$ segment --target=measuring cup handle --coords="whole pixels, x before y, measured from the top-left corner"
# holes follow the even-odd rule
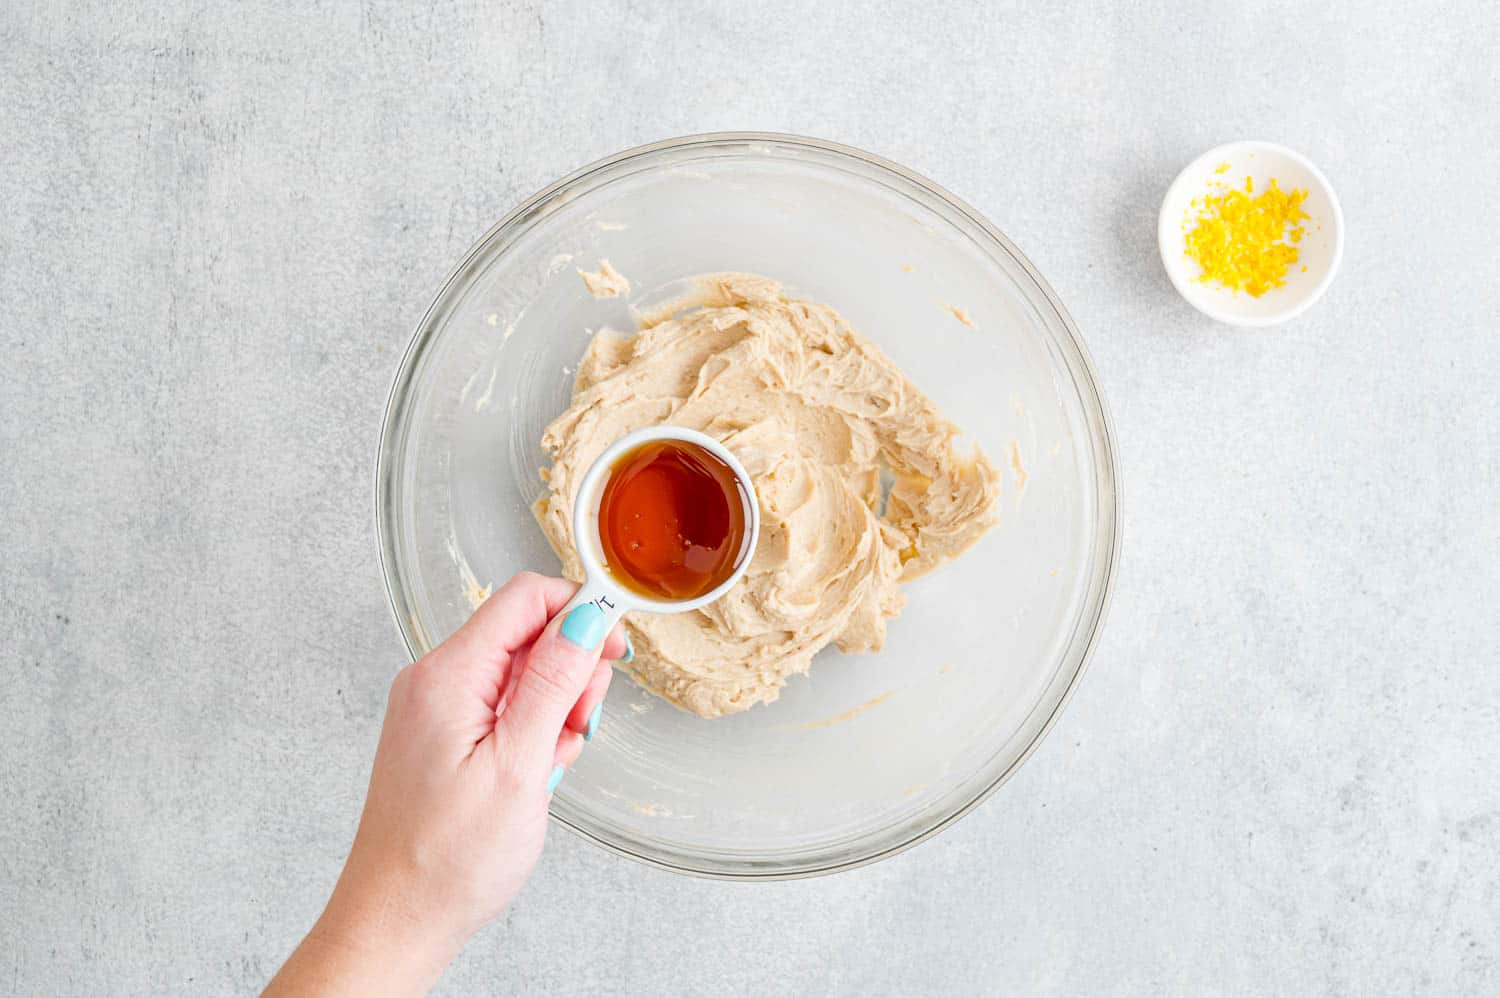
[[[628,608],[618,588],[604,580],[589,576],[559,615],[565,618],[573,609],[586,603],[591,603],[605,614],[606,631],[613,628]]]

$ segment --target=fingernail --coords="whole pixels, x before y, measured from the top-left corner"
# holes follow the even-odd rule
[[[565,775],[565,768],[562,766],[558,766],[553,769],[548,782],[547,791],[549,797],[553,794]]]
[[[618,661],[622,664],[627,664],[634,660],[635,654],[632,642],[628,633],[625,636],[627,645],[624,655]]]
[[[584,735],[585,741],[592,741],[594,737],[602,715],[602,708],[603,704],[602,701],[593,709],[588,719],[586,731]]]
[[[562,636],[581,648],[592,650],[600,644],[608,630],[605,614],[598,607],[591,603],[583,603],[574,608],[565,619],[561,628]]]

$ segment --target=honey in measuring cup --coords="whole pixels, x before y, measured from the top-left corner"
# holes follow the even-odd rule
[[[627,451],[614,462],[601,494],[598,516],[599,531],[606,570],[623,586],[652,600],[689,601],[713,591],[733,574],[742,556],[747,529],[742,485],[732,468],[717,456],[697,444],[680,440],[654,440]]]

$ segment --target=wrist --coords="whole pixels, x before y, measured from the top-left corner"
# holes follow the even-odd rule
[[[386,887],[373,889],[367,884],[350,884],[346,876],[340,880],[326,908],[307,938],[322,947],[346,953],[351,961],[374,971],[372,984],[378,993],[424,993],[435,984],[443,971],[467,940],[467,935],[442,924],[442,920],[426,917],[411,906],[403,893]]]

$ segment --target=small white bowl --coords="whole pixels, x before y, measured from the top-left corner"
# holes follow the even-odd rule
[[[1325,176],[1306,158],[1284,146],[1266,142],[1240,141],[1216,147],[1198,157],[1179,174],[1165,195],[1159,216],[1158,235],[1161,258],[1172,284],[1189,303],[1210,318],[1236,326],[1263,327],[1283,323],[1305,311],[1324,293],[1338,271],[1343,249],[1343,217],[1335,192]],[[1305,234],[1298,245],[1299,259],[1289,270],[1285,284],[1256,297],[1198,279],[1202,269],[1185,255],[1186,233],[1196,215],[1190,202],[1214,189],[1215,182],[1242,189],[1246,176],[1253,178],[1255,194],[1265,190],[1273,177],[1283,191],[1306,189],[1309,193],[1302,207],[1310,217],[1304,223]],[[1218,172],[1225,162],[1230,168]]]

